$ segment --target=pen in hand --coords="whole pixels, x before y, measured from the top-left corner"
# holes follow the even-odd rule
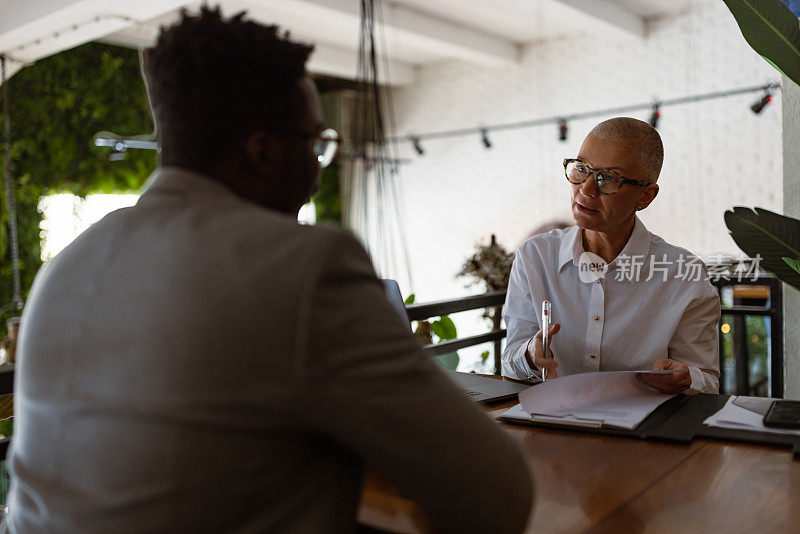
[[[542,303],[542,334],[543,356],[546,360],[548,356],[549,346],[549,328],[551,320],[551,304],[549,300],[544,300]],[[547,368],[542,368],[542,375],[543,381],[547,381]]]
[[[553,322],[551,308],[547,306],[547,313],[550,318],[544,318],[544,316],[541,324],[547,326],[538,330],[534,336],[528,343],[525,352],[525,357],[532,373],[527,377],[532,380],[535,378],[535,372],[538,371],[542,379],[549,378],[549,381],[558,376],[557,370],[558,364],[550,347],[554,335],[557,335],[561,327],[560,323]],[[543,303],[543,312],[545,307]]]

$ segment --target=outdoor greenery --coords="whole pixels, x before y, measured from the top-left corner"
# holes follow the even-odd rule
[[[413,333],[420,343],[424,345],[456,339],[458,337],[457,328],[451,318],[446,314],[432,321],[426,320],[417,321],[416,327]],[[436,355],[435,360],[443,369],[456,370],[460,361],[457,351],[437,356]],[[412,293],[405,301],[406,305],[413,304],[417,296]]]
[[[746,341],[749,367],[748,372],[748,378],[749,384],[756,396],[766,396],[768,386],[770,362],[768,357],[769,353],[769,342],[771,333],[768,329],[768,320],[761,316],[746,316],[744,322],[744,336]],[[723,315],[721,322],[729,326],[729,330],[721,332],[722,344],[721,364],[725,369],[725,384],[721,384],[721,392],[730,392],[735,391],[736,375],[736,358],[733,338],[737,334],[733,315]]]
[[[108,161],[109,148],[94,147],[93,137],[98,131],[107,130],[126,136],[152,132],[153,124],[135,50],[95,43],[91,43],[41,60],[23,69],[8,81],[11,133],[11,161],[16,188],[22,294],[24,300],[40,264],[40,215],[38,203],[41,196],[53,193],[67,192],[83,196],[93,193],[120,193],[138,190],[156,165],[156,153],[152,151],[128,151],[123,161]],[[0,214],[0,307],[11,301],[13,291],[8,213],[5,208],[4,190],[0,192],[3,202]],[[7,312],[2,318],[0,338],[5,329],[5,320],[12,312]]]
[[[322,170],[320,177],[320,184],[319,189],[312,199],[315,206],[317,223],[321,222],[342,226],[342,208],[340,186],[340,176],[341,166],[336,160],[326,168]]]
[[[312,199],[315,206],[317,222],[321,222],[339,226],[343,226],[343,218],[340,183],[342,168],[341,162],[342,153],[326,168],[321,171],[319,189]],[[342,133],[345,128],[345,120],[343,112],[342,100],[338,91],[334,90],[329,90],[320,94],[321,109],[325,126],[333,128]],[[321,92],[326,89],[326,83],[316,82]]]

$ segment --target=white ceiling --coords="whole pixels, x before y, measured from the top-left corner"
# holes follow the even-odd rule
[[[515,64],[524,45],[559,36],[587,32],[616,32],[621,35],[646,38],[646,20],[684,10],[691,0],[382,0],[385,48],[379,50],[389,58],[389,83],[400,85],[412,83],[416,66],[452,59],[482,64]],[[106,0],[54,0],[38,1],[0,0],[0,53],[8,54],[12,73],[22,65],[89,41],[97,40],[134,47],[146,47],[154,42],[160,26],[177,20],[180,8],[197,9],[202,2],[186,0],[129,0],[110,3]],[[219,0],[224,13],[230,15],[245,9],[251,18],[267,23],[278,23],[296,39],[316,44],[316,49],[309,63],[311,72],[347,78],[355,77],[359,29],[359,0]]]

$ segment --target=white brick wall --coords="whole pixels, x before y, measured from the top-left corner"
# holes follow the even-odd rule
[[[800,143],[800,88],[784,76],[783,83],[786,93],[783,110],[783,142],[785,147],[794,147],[794,150],[786,150],[783,157],[784,169],[784,213],[789,216],[800,217],[800,153],[796,148]],[[800,400],[800,292],[790,287],[784,285],[784,383],[785,387],[784,396],[787,398]]]
[[[454,61],[422,68],[414,85],[394,92],[399,135],[515,121],[587,111],[755,85],[779,79],[778,73],[748,46],[723,2],[702,0],[690,12],[650,22],[648,39],[587,35],[568,36],[526,48],[518,67],[489,68]],[[408,237],[416,294],[424,301],[472,293],[453,277],[476,243],[495,233],[502,244],[512,250],[539,224],[555,218],[570,220],[568,185],[562,174],[561,159],[575,155],[586,132],[602,118],[571,122],[568,142],[558,142],[556,125],[489,134],[495,147],[485,150],[478,136],[424,141],[425,155],[419,158],[405,142],[399,152],[412,161],[401,168],[400,179],[405,198]],[[751,94],[700,103],[663,108],[659,127],[666,153],[659,197],[641,216],[648,228],[673,243],[698,253],[739,252],[724,227],[723,211],[736,204],[782,210],[781,95],[757,117],[748,108],[759,95]],[[640,111],[633,115],[647,121],[650,111]]]

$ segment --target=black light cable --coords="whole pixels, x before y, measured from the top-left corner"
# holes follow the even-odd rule
[[[486,126],[456,129],[390,138],[385,142],[410,142],[419,157],[425,154],[421,140],[458,137],[478,134],[485,148],[489,149],[492,145],[488,131],[495,131],[528,128],[555,123],[558,127],[559,141],[566,141],[568,136],[568,122],[594,117],[613,116],[644,110],[651,110],[649,122],[655,129],[661,117],[661,108],[756,92],[764,92],[763,96],[749,107],[757,115],[772,101],[772,94],[781,88],[778,81],[762,85],[659,101],[655,103],[650,102],[587,112],[508,123],[504,123]],[[157,142],[137,139],[122,139],[107,132],[102,132],[95,137],[95,145],[115,147],[121,141],[126,148],[158,149]]]
[[[665,107],[697,102],[756,92],[765,92],[764,97],[751,107],[754,113],[759,113],[771,100],[771,93],[780,90],[780,83],[772,82],[766,84],[710,93],[689,96],[658,101],[654,106],[652,101],[644,103],[559,116],[554,116],[516,122],[440,131],[410,136],[395,137],[387,140],[393,142],[410,142],[418,154],[422,155],[421,146],[422,140],[448,138],[473,135],[477,134],[483,136],[483,132],[495,131],[528,128],[556,123],[559,129],[559,140],[565,141],[568,134],[568,122],[594,117],[613,116],[644,110],[651,110],[650,120],[657,123],[661,116],[661,109]]]

